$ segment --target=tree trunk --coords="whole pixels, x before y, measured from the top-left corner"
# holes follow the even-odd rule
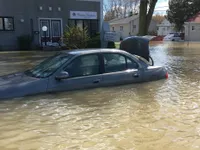
[[[139,35],[141,36],[146,35],[146,27],[147,29],[146,25],[147,21],[146,23],[147,19],[147,12],[148,0],[142,0],[140,1],[140,5],[139,20]]]
[[[149,9],[147,14],[148,0],[141,0],[140,3],[140,7],[139,22],[139,35],[142,36],[147,35],[148,31],[152,18],[156,4],[158,0],[149,0]]]
[[[148,32],[148,31],[152,18],[156,4],[158,0],[151,0],[149,6],[149,10],[147,16],[146,29],[147,34]]]

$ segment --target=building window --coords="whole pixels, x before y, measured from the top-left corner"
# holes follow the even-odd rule
[[[82,20],[78,19],[80,20],[76,19],[78,20],[74,19],[69,19],[68,21],[68,25],[71,27],[76,26],[81,28],[82,29],[86,27],[90,36],[95,35],[98,31],[99,33],[99,27],[98,20]]]
[[[75,20],[69,20],[68,22],[68,26],[71,27],[75,26],[76,23]]]
[[[52,11],[52,7],[49,7],[49,11]]]
[[[99,29],[98,20],[91,20],[90,23],[90,34],[93,35],[95,35],[98,31],[99,33]]]
[[[52,20],[51,22],[52,32],[52,36],[55,37],[61,37],[61,27],[60,29],[61,25],[61,21],[59,20]]]
[[[41,6],[39,6],[39,10],[42,11],[43,9],[43,7]]]
[[[136,25],[133,25],[132,28],[132,29],[133,34],[136,30]]]
[[[3,31],[13,31],[14,29],[14,19],[11,17],[0,17],[0,30]]]
[[[123,26],[120,26],[120,31],[123,31]]]
[[[194,31],[195,30],[195,26],[192,26],[192,30]]]
[[[45,26],[47,27],[46,37],[50,37],[50,20],[49,20],[44,19],[40,20],[40,27],[41,31],[40,32],[42,33],[42,37],[45,37],[45,32],[42,31],[42,27]]]
[[[82,30],[83,28],[83,20],[77,20],[76,25],[78,27]]]
[[[0,18],[0,30],[3,30],[3,20],[4,19]]]
[[[90,27],[90,20],[84,20],[83,23],[83,27],[88,29],[89,31]]]

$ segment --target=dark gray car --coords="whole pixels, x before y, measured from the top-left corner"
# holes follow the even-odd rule
[[[86,50],[76,50],[72,51],[60,52],[53,56],[45,60],[41,63],[33,68],[24,72],[7,75],[0,77],[0,98],[2,99],[6,98],[23,97],[23,96],[49,92],[66,91],[87,88],[91,88],[115,85],[128,84],[164,79],[168,77],[166,69],[162,67],[157,66],[150,66],[146,60],[140,57],[121,50],[113,49],[90,49]]]

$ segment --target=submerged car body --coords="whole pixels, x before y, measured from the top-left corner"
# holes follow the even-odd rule
[[[114,85],[129,84],[141,82],[152,81],[167,78],[167,71],[164,67],[154,66],[150,66],[147,61],[139,56],[134,55],[122,50],[112,49],[92,49],[90,50],[82,50],[66,51],[60,52],[53,56],[45,60],[41,63],[33,68],[24,72],[21,72],[3,76],[0,77],[0,99],[4,99],[11,98],[20,97],[42,93],[54,92],[61,91],[67,91],[86,88],[91,88],[107,86]]]

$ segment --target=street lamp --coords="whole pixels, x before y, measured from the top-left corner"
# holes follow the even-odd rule
[[[43,33],[44,31],[45,41],[45,47],[47,44],[46,40],[47,36],[46,38],[46,33],[48,29],[47,26],[43,26],[42,29]]]

